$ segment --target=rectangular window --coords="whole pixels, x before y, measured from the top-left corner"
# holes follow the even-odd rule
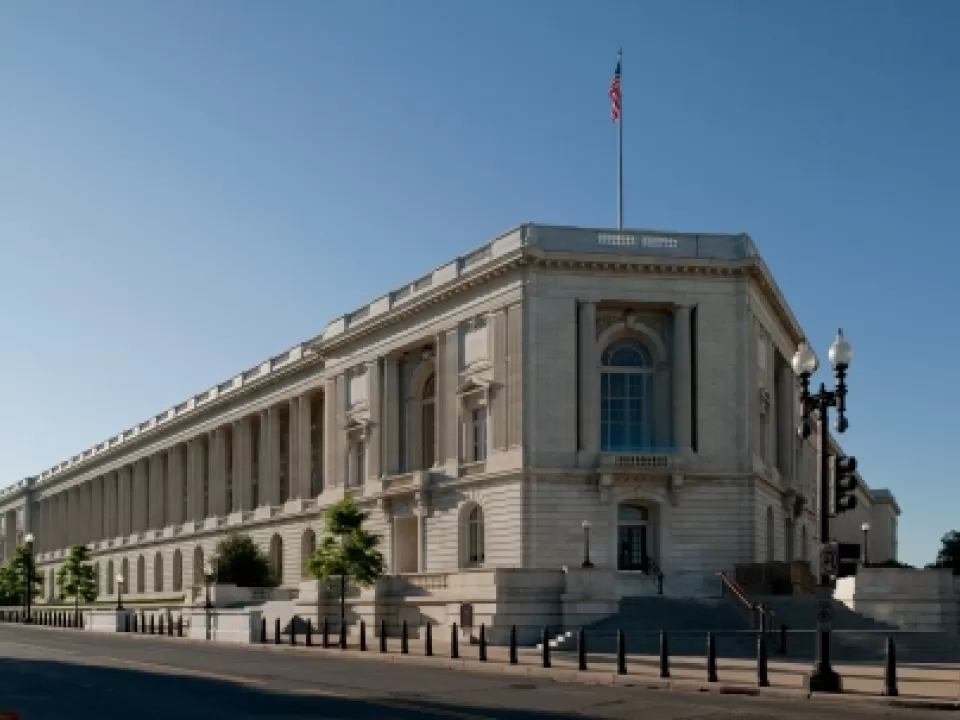
[[[487,454],[486,429],[486,407],[480,407],[472,410],[471,416],[473,455],[472,460],[478,462],[485,460]]]

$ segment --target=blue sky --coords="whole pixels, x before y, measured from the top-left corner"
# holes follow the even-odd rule
[[[49,466],[319,331],[328,320],[523,221],[608,227],[616,223],[616,144],[606,95],[618,44],[624,47],[626,225],[654,229],[750,232],[822,358],[841,324],[857,353],[850,374],[850,430],[843,439],[872,485],[891,487],[902,505],[901,554],[907,562],[932,562],[942,533],[960,526],[951,451],[960,396],[952,365],[960,346],[960,325],[951,319],[960,200],[960,4],[948,0],[812,2],[593,2],[561,0],[253,2],[115,0],[74,3],[12,1],[0,5],[0,431],[0,478],[6,484]]]

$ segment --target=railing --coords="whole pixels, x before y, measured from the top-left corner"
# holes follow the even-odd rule
[[[751,601],[742,588],[736,581],[723,572],[716,573],[721,581],[721,595],[726,597],[727,593],[736,600],[734,606],[743,609],[745,618],[751,627],[764,635],[780,649],[781,635],[775,629],[775,613],[765,605]]]

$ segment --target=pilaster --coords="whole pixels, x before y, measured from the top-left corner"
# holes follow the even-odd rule
[[[307,499],[312,496],[312,435],[311,431],[312,423],[312,412],[313,396],[308,393],[298,397],[296,427],[297,442],[296,455],[291,452],[292,461],[296,466],[296,485],[290,485],[294,491],[294,498]]]
[[[599,412],[600,408],[599,375],[599,361],[597,345],[596,304],[592,302],[580,302],[578,308],[578,367],[579,383],[578,402],[580,449],[578,456],[578,464],[582,467],[592,468],[596,466],[600,445],[600,432]]]
[[[339,484],[337,446],[337,437],[339,433],[337,383],[334,377],[325,382],[324,405],[324,421],[323,425],[324,441],[324,453],[323,457],[325,489]]]
[[[366,465],[366,477],[361,480],[378,479],[381,475],[383,453],[382,442],[382,421],[381,365],[379,359],[369,363],[367,367],[369,417],[368,435],[366,445],[367,460]]]
[[[691,399],[692,395],[691,356],[691,309],[687,307],[677,307],[674,312],[673,355],[673,390],[674,444],[679,452],[690,452],[692,445]]]
[[[383,390],[384,400],[381,413],[381,441],[384,449],[382,474],[388,476],[400,474],[400,421],[402,406],[402,401],[400,395],[400,385],[399,364],[396,356],[386,356],[383,361]]]
[[[487,315],[490,346],[489,355],[492,361],[492,386],[490,402],[492,406],[488,410],[488,441],[489,451],[506,449],[507,443],[507,402],[508,398],[507,387],[507,313],[505,308]]]

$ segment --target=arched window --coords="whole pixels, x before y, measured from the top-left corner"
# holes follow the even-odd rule
[[[648,508],[635,505],[623,504],[618,507],[618,540],[617,557],[618,569],[626,571],[637,570],[647,572],[649,568],[648,534],[649,514]]]
[[[308,528],[304,532],[302,536],[301,547],[301,579],[308,579],[310,576],[308,569],[308,565],[310,558],[316,549],[316,534],[312,529]]]
[[[145,593],[145,559],[143,555],[139,555],[137,559],[137,563],[136,572],[137,576],[136,593]]]
[[[172,589],[175,591],[182,591],[183,587],[182,562],[182,552],[178,549],[174,551],[172,565]]]
[[[282,539],[279,534],[274,534],[270,542],[270,554],[269,554],[271,570],[278,585],[283,585],[283,544]]]
[[[163,558],[161,552],[157,551],[155,555],[154,560],[154,592],[163,592],[163,577],[164,573],[163,564]]]
[[[483,512],[479,505],[475,505],[468,511],[466,526],[466,538],[467,544],[466,561],[467,567],[478,567],[483,565],[485,557],[485,534]]]
[[[198,546],[194,549],[193,560],[193,583],[195,587],[202,587],[205,583],[204,553],[202,548]]]
[[[629,452],[649,449],[652,445],[653,432],[652,387],[653,363],[648,349],[639,341],[632,339],[621,339],[608,346],[601,357],[601,450],[611,452]]]
[[[106,594],[113,595],[115,591],[114,583],[115,579],[114,563],[113,560],[109,560],[107,564],[106,590]]]
[[[428,469],[434,466],[435,460],[435,428],[436,416],[435,407],[436,385],[436,374],[431,374],[424,383],[420,399],[421,407],[421,469]]]

